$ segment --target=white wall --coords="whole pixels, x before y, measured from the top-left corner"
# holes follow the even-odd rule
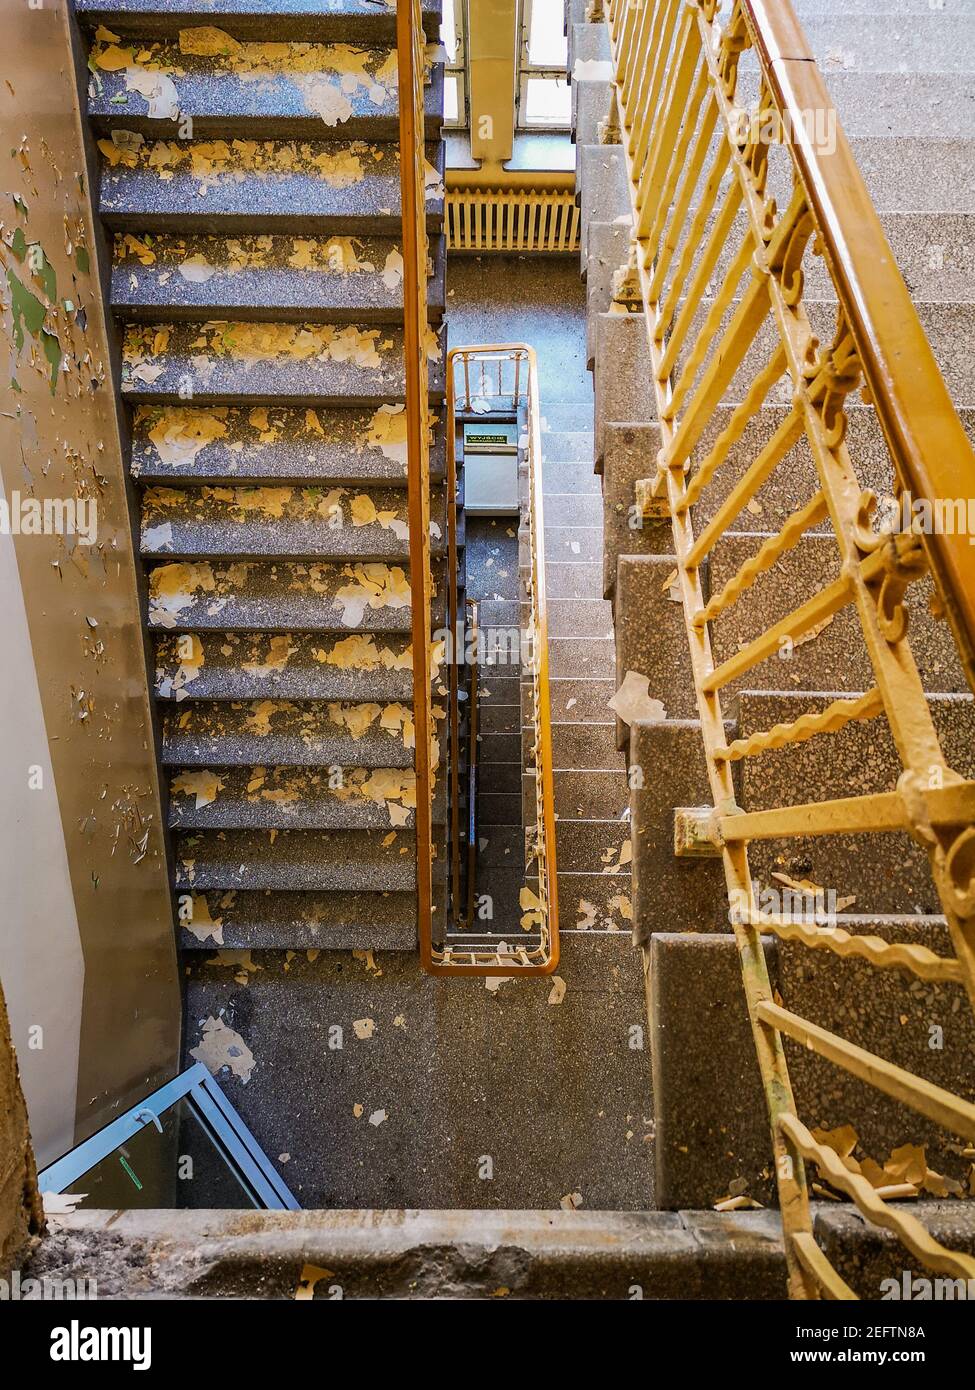
[[[0,534],[0,749],[0,972],[18,1059],[38,1167],[42,1167],[73,1146],[84,966],[60,817],[13,542],[9,535]],[[29,770],[33,764],[42,768],[43,786],[38,790],[28,789]],[[31,1029],[42,1028],[42,1047],[31,1046]]]

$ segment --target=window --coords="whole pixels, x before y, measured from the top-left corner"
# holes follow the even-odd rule
[[[564,30],[565,18],[562,0],[521,0],[521,49],[517,123],[520,129],[569,129],[571,122],[571,95],[566,73],[567,59],[567,40]]]
[[[300,1209],[296,1200],[202,1062],[185,1071],[39,1174],[40,1192],[75,1194],[77,1208],[224,1208]]]
[[[446,51],[445,88],[445,126],[451,128],[466,129],[468,125],[465,14],[464,0],[444,0],[441,30],[441,41]]]

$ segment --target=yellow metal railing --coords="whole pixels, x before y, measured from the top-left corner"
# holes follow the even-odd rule
[[[890,455],[896,493],[929,500],[975,495],[975,460],[789,0],[733,0],[718,20],[719,0],[606,0],[618,118],[632,201],[631,273],[638,278],[645,311],[661,438],[657,470],[636,489],[643,515],[669,515],[714,808],[691,833],[722,856],[749,1013],[769,1110],[792,1296],[854,1297],[813,1239],[804,1163],[811,1162],[830,1185],[848,1194],[868,1220],[892,1231],[923,1264],[944,1275],[975,1278],[975,1259],[940,1246],[912,1215],[892,1205],[806,1128],[797,1116],[782,1038],[787,1037],[968,1141],[975,1139],[975,1106],[789,1011],[774,999],[761,944],[761,932],[920,977],[961,983],[975,1008],[975,788],[946,763],[908,638],[905,589],[929,570],[970,683],[975,669],[975,552],[966,535],[876,531],[871,522],[877,499],[859,486],[846,442],[847,398],[858,389],[873,406]],[[907,830],[926,852],[956,956],[943,960],[923,946],[886,942],[756,911],[748,859],[749,840]],[[786,724],[727,744],[720,697],[730,683],[851,607],[873,672],[871,688]],[[838,730],[853,720],[886,720],[904,771],[891,791],[751,812],[736,805],[733,764]],[[711,628],[812,529],[832,528],[839,574],[717,665],[711,647]],[[803,440],[816,468],[816,490],[709,601],[704,595],[701,564],[779,468],[788,470]],[[784,378],[790,383],[784,419],[695,536],[691,508],[716,496],[712,481]],[[809,252],[822,256],[838,301],[835,336],[827,347],[814,338],[804,300],[804,263]],[[767,194],[771,148],[786,157],[790,194],[782,209]],[[757,61],[758,106],[742,110],[738,63],[747,49]],[[734,380],[748,382],[722,431],[706,433]]]

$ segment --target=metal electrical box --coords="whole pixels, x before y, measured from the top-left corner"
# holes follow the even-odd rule
[[[518,426],[516,422],[485,422],[464,423],[463,434],[465,509],[468,514],[477,515],[519,514],[518,464]]]

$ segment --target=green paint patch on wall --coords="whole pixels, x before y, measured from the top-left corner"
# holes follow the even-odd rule
[[[44,304],[20,280],[8,267],[7,278],[11,296],[12,336],[16,350],[21,351],[28,336],[39,340],[42,351],[51,368],[51,392],[54,394],[63,357],[60,341],[56,333],[44,327],[47,310]]]

